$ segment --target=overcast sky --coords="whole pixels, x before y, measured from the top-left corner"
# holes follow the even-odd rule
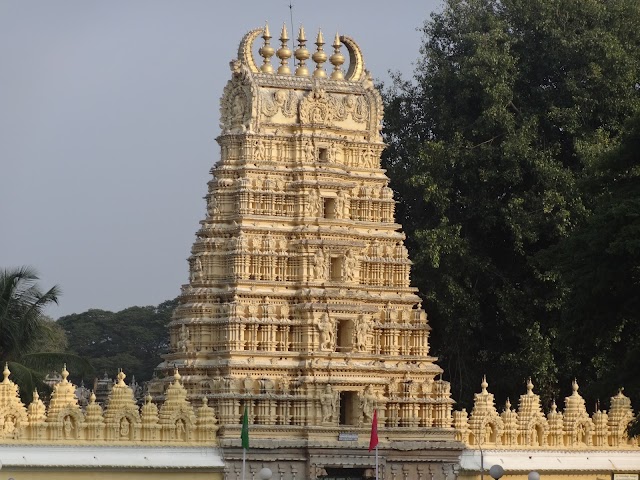
[[[249,30],[269,22],[273,36],[277,38],[283,21],[290,25],[289,0],[256,1],[170,0],[54,1],[0,0],[0,268],[30,265],[40,271],[42,288],[58,284],[63,292],[59,305],[47,311],[53,318],[91,308],[117,310],[134,305],[154,305],[176,296],[187,279],[187,260],[199,221],[205,214],[204,197],[210,169],[219,157],[218,136],[219,99],[230,74],[228,62],[235,57],[240,39]],[[421,41],[419,29],[431,11],[439,7],[440,1],[308,1],[294,0],[293,19],[296,30],[301,22],[312,42],[320,26],[329,44],[336,31],[351,36],[362,48],[366,65],[376,79],[387,82],[389,69],[411,75]]]

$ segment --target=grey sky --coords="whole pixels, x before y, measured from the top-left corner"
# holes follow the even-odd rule
[[[0,0],[0,241],[0,267],[31,265],[40,271],[43,288],[57,284],[64,290],[60,305],[47,312],[54,317],[91,308],[116,310],[133,305],[156,304],[176,296],[187,277],[187,259],[199,220],[205,215],[203,198],[210,169],[220,155],[217,143],[220,94],[230,75],[228,62],[236,56],[238,43],[245,32],[269,22],[273,36],[277,38],[283,21],[290,25],[288,1],[174,1]],[[409,76],[418,55],[421,33],[416,30],[440,1],[298,1],[294,2],[294,25],[304,24],[310,42],[321,26],[329,45],[337,29],[355,39],[363,49],[365,64],[377,79],[388,81],[387,70],[398,70]]]

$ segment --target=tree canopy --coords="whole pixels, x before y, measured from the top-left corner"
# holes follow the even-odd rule
[[[632,178],[624,185],[603,167],[625,153],[619,147],[630,120],[640,109],[640,4],[633,0],[450,0],[425,23],[421,55],[412,81],[398,77],[385,95],[384,137],[389,146],[383,158],[399,202],[398,219],[408,234],[410,251],[415,264],[412,278],[422,293],[433,330],[432,347],[452,382],[454,398],[464,405],[471,401],[483,374],[487,374],[499,401],[520,394],[526,378],[531,375],[546,401],[561,393],[557,387],[575,376],[591,381],[604,373],[603,364],[619,365],[620,355],[638,356],[631,351],[614,353],[614,337],[637,318],[631,298],[637,291],[637,279],[621,265],[621,258],[633,248],[629,224],[638,212],[634,199],[621,206],[615,190],[622,187],[631,198],[639,191]],[[581,351],[581,346],[595,331],[587,329],[583,316],[589,310],[587,285],[624,310],[624,321],[607,319],[605,304],[591,318],[610,338]],[[601,248],[611,249],[606,277],[600,277]],[[613,288],[606,278],[627,282],[611,296]],[[625,234],[626,240],[616,244],[613,231]],[[578,274],[578,266],[590,270],[590,278]],[[593,388],[587,395],[616,393]],[[610,222],[619,223],[612,232]]]
[[[168,352],[168,326],[173,310],[177,304],[177,300],[168,300],[157,306],[135,306],[116,312],[94,309],[61,317],[58,322],[65,330],[71,351],[90,360],[98,373],[106,372],[112,375],[120,368],[125,369],[128,377],[135,376],[138,382],[146,381],[150,379],[156,366],[161,362],[161,354]]]
[[[53,370],[60,370],[65,362],[81,374],[91,372],[91,366],[82,358],[64,352],[66,345],[66,337],[56,324],[42,313],[47,304],[57,303],[60,291],[57,285],[42,293],[37,284],[39,279],[35,270],[26,266],[14,269],[5,269],[0,272],[0,363],[7,363],[13,379],[19,385],[21,398],[30,403],[34,389],[46,387],[42,381],[47,374]]]

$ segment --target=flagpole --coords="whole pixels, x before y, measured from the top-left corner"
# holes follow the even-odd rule
[[[243,451],[242,466],[242,480],[245,480],[245,471],[246,453],[246,449],[243,448],[242,451]]]
[[[375,463],[376,468],[376,472],[375,470],[376,476],[376,480],[379,480],[378,475],[378,447],[376,444],[375,451],[375,459],[376,465]]]
[[[246,406],[245,406],[243,415],[241,435],[241,444],[243,453],[242,464],[242,480],[245,480],[246,462],[246,452],[249,448],[249,434],[248,415],[248,411]]]
[[[377,409],[374,409],[373,414],[371,429],[371,433],[369,445],[369,452],[375,448],[375,460],[376,476],[376,480],[378,480],[378,444],[379,442],[377,430]]]

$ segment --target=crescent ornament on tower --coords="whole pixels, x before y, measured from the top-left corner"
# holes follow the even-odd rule
[[[258,73],[260,70],[255,62],[252,48],[256,38],[264,32],[264,28],[262,26],[261,28],[257,28],[250,31],[243,37],[239,45],[238,52],[238,58],[243,64],[247,66],[252,73]]]
[[[347,36],[340,36],[340,40],[345,46],[349,54],[349,67],[344,80],[356,82],[362,79],[364,72],[364,65],[363,56],[360,48],[354,40]]]

